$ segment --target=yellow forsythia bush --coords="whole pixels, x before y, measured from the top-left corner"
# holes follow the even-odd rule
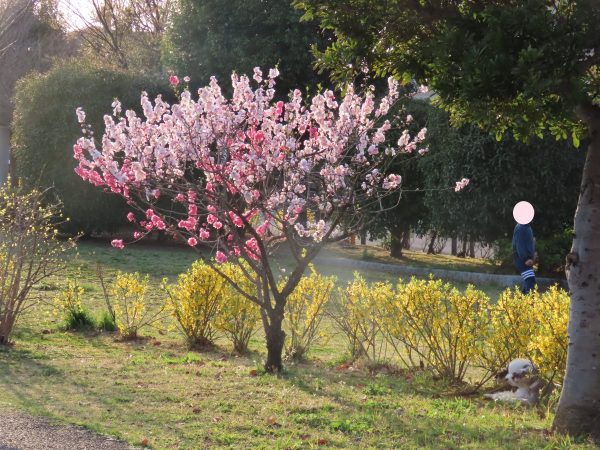
[[[111,304],[115,319],[116,325],[123,339],[135,339],[138,335],[139,330],[143,327],[151,325],[158,321],[162,312],[162,308],[153,312],[148,309],[146,303],[146,296],[148,289],[148,274],[144,278],[138,273],[126,273],[118,272],[114,281],[109,290],[111,299]]]
[[[185,273],[179,275],[177,284],[173,286],[163,286],[168,295],[166,307],[175,319],[180,329],[185,334],[189,347],[205,347],[213,344],[217,330],[215,322],[223,303],[223,295],[227,282],[208,265],[199,260],[193,263],[192,267]]]
[[[285,353],[287,358],[299,360],[305,356],[309,349],[318,339],[327,337],[324,333],[320,333],[319,330],[326,308],[332,297],[336,281],[336,277],[326,277],[318,274],[312,265],[310,275],[302,278],[296,288],[288,298],[286,303],[284,324],[287,334]]]
[[[486,332],[489,320],[487,315],[489,298],[482,292],[470,285],[463,292],[440,280],[419,280],[412,278],[408,283],[398,282],[391,307],[396,313],[393,317],[388,316],[383,324],[384,333],[393,344],[401,358],[403,353],[413,362],[416,355],[439,376],[448,379],[462,381],[479,349],[478,342]],[[390,321],[397,320],[398,324],[394,326]]]
[[[522,294],[518,288],[502,292],[497,303],[490,310],[491,322],[490,329],[483,343],[478,358],[478,365],[492,374],[506,367],[509,361],[518,357],[531,359],[538,368],[542,377],[547,381],[560,384],[564,377],[568,344],[567,329],[569,313],[569,297],[567,292],[553,285],[549,290],[543,293],[534,290],[527,294]]]
[[[79,285],[75,279],[68,279],[66,285],[54,299],[54,311],[55,315],[61,314],[65,325],[66,329],[71,330],[79,330],[93,328],[95,324],[93,318],[87,309],[82,305],[82,298],[85,290]]]
[[[385,301],[393,296],[393,289],[391,284],[381,282],[369,284],[355,271],[353,280],[348,283],[347,287],[338,289],[338,297],[331,314],[332,319],[346,338],[351,358],[365,357],[368,361],[375,363],[381,360],[383,348],[383,337],[380,331],[380,323],[383,317]]]
[[[334,303],[332,318],[348,342],[352,357],[365,357],[373,362],[381,358],[382,337],[406,367],[420,365],[429,367],[440,377],[457,381],[464,380],[470,368],[484,369],[468,373],[477,375],[478,384],[482,384],[505,367],[512,359],[520,357],[532,359],[546,381],[559,383],[563,381],[568,343],[567,334],[569,295],[555,286],[542,294],[535,290],[524,296],[518,288],[508,289],[501,293],[496,303],[491,302],[485,293],[469,285],[463,292],[440,280],[421,280],[413,278],[408,282],[400,281],[394,289],[387,283],[368,283],[356,273],[354,279],[345,289],[338,289],[338,298]]]
[[[256,331],[260,318],[260,312],[258,306],[232,286],[229,282],[225,281],[224,285],[222,305],[215,322],[216,328],[226,334],[231,341],[236,352],[241,353],[247,352],[250,339]],[[248,279],[239,266],[233,263],[228,263],[220,266],[220,269],[246,293],[256,296],[256,285],[249,279]]]
[[[525,296],[516,286],[514,289],[506,289],[500,295],[497,302],[489,307],[490,322],[488,332],[482,336],[480,350],[475,361],[475,365],[486,370],[485,376],[490,377],[504,369],[512,359],[520,357],[524,358],[528,357],[526,353],[530,338],[535,329],[536,320],[535,309],[539,298],[536,290]]]
[[[528,352],[535,365],[539,368],[541,376],[547,381],[562,384],[565,372],[568,343],[567,329],[568,325],[570,299],[567,292],[554,286],[547,291],[539,295],[538,301],[535,306],[536,328],[528,344]]]

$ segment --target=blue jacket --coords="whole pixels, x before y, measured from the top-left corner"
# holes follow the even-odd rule
[[[526,278],[529,276],[534,276],[533,269],[524,263],[529,259],[533,259],[535,254],[535,247],[532,228],[529,224],[524,225],[520,224],[517,224],[514,230],[512,242],[513,258],[514,263],[518,271]]]

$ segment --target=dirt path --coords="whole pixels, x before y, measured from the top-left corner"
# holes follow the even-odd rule
[[[123,442],[97,434],[79,427],[67,425],[53,425],[45,418],[34,417],[12,411],[1,410],[0,415],[0,450],[129,450],[134,448]]]

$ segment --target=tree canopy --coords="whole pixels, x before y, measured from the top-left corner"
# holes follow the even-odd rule
[[[600,20],[600,3],[594,0],[511,0],[507,1],[485,0],[444,2],[431,0],[300,0],[294,4],[305,11],[305,20],[320,19],[323,29],[335,32],[336,40],[323,50],[315,49],[321,70],[330,70],[336,80],[346,80],[355,76],[365,66],[379,76],[393,75],[406,81],[412,78],[431,87],[439,96],[438,100],[449,111],[454,122],[468,121],[495,130],[499,136],[511,129],[517,137],[542,136],[544,129],[559,137],[573,136],[576,144],[582,132],[582,126],[574,113],[574,109],[600,100],[600,74],[598,70],[600,35],[597,24]]]
[[[280,93],[285,94],[292,89],[304,86],[314,86],[318,83],[327,81],[325,77],[319,77],[313,69],[313,57],[310,50],[312,45],[321,42],[323,33],[316,22],[300,22],[301,13],[293,8],[288,1],[274,0],[229,0],[225,8],[221,0],[181,0],[177,11],[173,16],[163,51],[166,65],[181,75],[190,75],[193,81],[203,86],[213,74],[227,86],[232,71],[239,73],[251,73],[254,67],[278,67],[281,74],[278,84]]]

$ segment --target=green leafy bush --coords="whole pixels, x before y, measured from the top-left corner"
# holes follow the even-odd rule
[[[65,329],[69,330],[78,331],[93,329],[95,326],[95,321],[88,309],[83,306],[81,299],[84,293],[84,289],[73,279],[69,279],[61,292],[55,297],[54,301],[57,312],[61,314],[64,322]]]
[[[103,115],[111,112],[111,105],[116,97],[123,103],[123,109],[140,109],[140,94],[144,89],[152,96],[162,92],[170,92],[167,83],[142,76],[105,69],[90,68],[77,61],[70,61],[55,67],[43,75],[34,73],[21,80],[18,84],[15,97],[15,111],[13,119],[13,149],[12,162],[15,175],[23,180],[27,185],[52,186],[64,205],[64,214],[71,219],[62,229],[69,232],[83,231],[89,233],[96,231],[110,231],[125,223],[126,205],[119,197],[107,195],[83,180],[74,173],[75,164],[72,148],[81,132],[75,113],[76,108],[82,106],[86,112],[87,120],[97,136],[101,136],[104,129]]]

